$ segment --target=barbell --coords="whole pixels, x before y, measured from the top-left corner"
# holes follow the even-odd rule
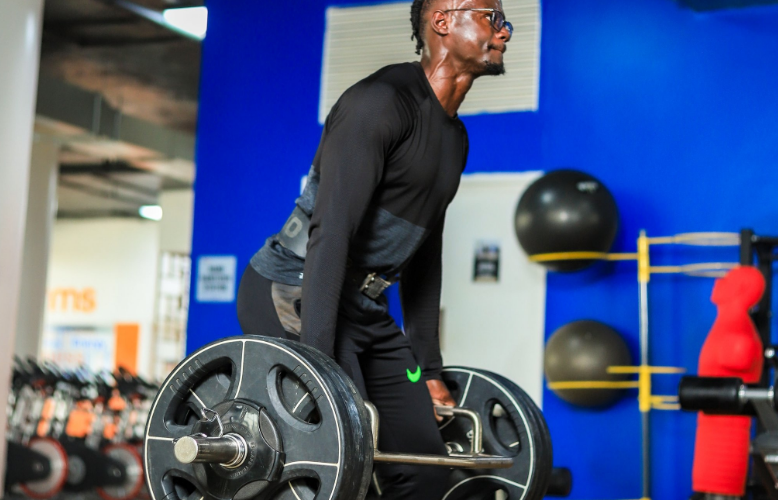
[[[428,455],[381,452],[376,445],[380,420],[376,407],[362,399],[352,381],[334,361],[313,348],[288,340],[255,336],[241,336],[222,339],[203,347],[182,361],[165,380],[151,407],[144,442],[146,476],[152,500],[344,500],[365,499],[370,486],[374,463],[399,463],[449,467],[454,469],[445,500],[463,500],[503,489],[512,500],[536,500],[544,497],[552,469],[552,451],[550,437],[540,410],[516,384],[496,374],[472,368],[446,367],[441,375],[459,406],[436,408],[444,420],[439,426],[449,454]]]

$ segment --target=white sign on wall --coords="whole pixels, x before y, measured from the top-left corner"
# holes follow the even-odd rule
[[[235,300],[236,271],[237,262],[235,256],[201,256],[198,260],[196,298],[197,302],[231,302]]]
[[[53,362],[63,369],[74,370],[84,365],[88,366],[91,370],[97,372],[105,370],[110,372],[114,370],[115,344],[115,334],[112,326],[49,326],[44,332],[41,353],[41,358]]]

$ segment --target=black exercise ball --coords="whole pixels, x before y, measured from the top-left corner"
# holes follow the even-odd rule
[[[609,366],[632,366],[632,360],[629,350],[624,340],[617,332],[607,325],[597,321],[581,320],[564,325],[554,332],[547,342],[544,355],[544,370],[548,382],[586,382],[593,381],[616,382],[628,380],[629,374],[609,374],[607,370]],[[552,387],[552,391],[566,402],[583,407],[602,407],[612,404],[624,394],[624,389],[573,388],[563,389],[556,389]]]
[[[609,252],[617,231],[619,218],[617,205],[611,193],[598,179],[586,173],[574,170],[559,170],[549,172],[531,184],[520,199],[515,216],[515,228],[520,244],[528,255],[568,252]],[[541,263],[552,271],[572,271],[581,269],[591,264],[595,260],[560,260]]]

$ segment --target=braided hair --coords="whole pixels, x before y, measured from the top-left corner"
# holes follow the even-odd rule
[[[416,54],[420,54],[424,46],[424,42],[421,31],[422,29],[422,20],[424,15],[432,2],[432,0],[414,0],[411,7],[412,40],[416,39]]]

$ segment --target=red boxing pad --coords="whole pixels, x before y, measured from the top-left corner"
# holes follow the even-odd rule
[[[701,351],[698,371],[700,376],[739,377],[746,383],[757,383],[762,375],[763,361],[763,345],[756,329],[748,313],[751,308],[758,303],[765,289],[765,282],[761,273],[753,267],[743,266],[734,269],[715,283],[711,299],[718,309],[718,315]],[[751,422],[751,417],[741,416],[717,416],[700,413],[698,417],[693,470],[693,490],[697,492],[733,496],[744,496],[747,472]]]

